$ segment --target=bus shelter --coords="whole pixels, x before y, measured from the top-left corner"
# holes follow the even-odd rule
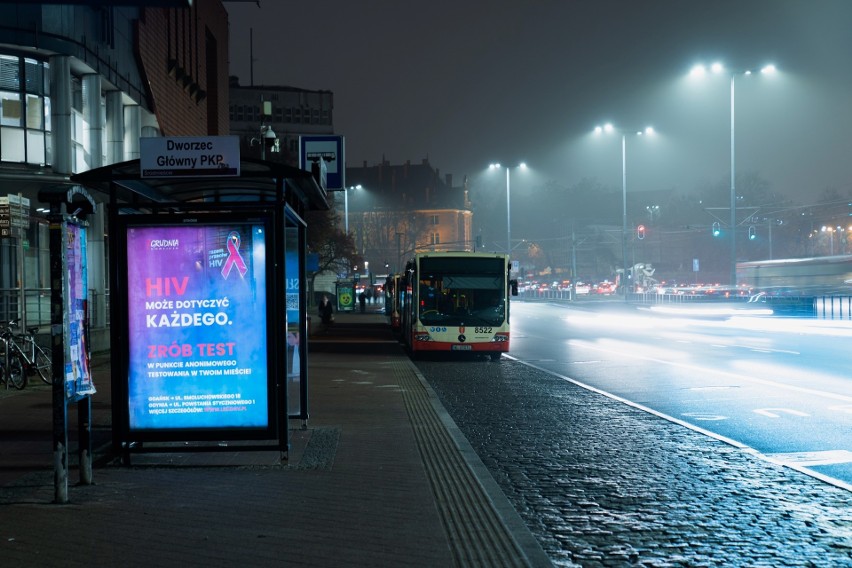
[[[306,255],[306,211],[329,209],[326,192],[308,172],[274,162],[242,158],[236,176],[193,175],[191,171],[164,177],[143,177],[139,160],[123,162],[73,175],[72,181],[104,196],[108,218],[109,251],[111,382],[114,448],[128,462],[133,451],[168,451],[178,442],[199,442],[190,446],[180,444],[180,451],[222,449],[221,441],[256,442],[239,449],[279,449],[285,460],[289,446],[288,419],[301,419],[305,425],[308,418]]]

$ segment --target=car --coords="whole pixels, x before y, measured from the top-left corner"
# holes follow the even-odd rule
[[[614,293],[615,287],[613,283],[609,281],[603,281],[596,285],[595,289],[595,293],[603,295],[610,295]]]
[[[583,295],[590,294],[591,290],[591,286],[589,284],[582,282],[577,282],[575,286],[575,291],[574,289],[576,295]]]

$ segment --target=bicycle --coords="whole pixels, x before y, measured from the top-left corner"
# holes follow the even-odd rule
[[[28,383],[28,378],[26,373],[24,373],[22,364],[20,358],[13,353],[9,348],[9,343],[4,333],[0,337],[0,339],[3,343],[3,347],[2,351],[3,357],[3,363],[0,367],[0,380],[5,384],[7,389],[11,386],[19,390],[24,389]]]
[[[11,378],[14,370],[12,359],[18,358],[21,368],[23,377],[25,382],[31,376],[37,373],[45,384],[52,384],[52,359],[42,347],[37,344],[35,334],[38,328],[34,327],[26,328],[25,333],[18,335],[13,334],[12,328],[18,325],[17,320],[11,320],[0,335],[7,343],[7,363],[6,367]]]

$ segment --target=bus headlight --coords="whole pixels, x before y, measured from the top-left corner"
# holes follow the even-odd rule
[[[509,333],[507,332],[497,332],[492,339],[492,342],[501,343],[509,342]]]

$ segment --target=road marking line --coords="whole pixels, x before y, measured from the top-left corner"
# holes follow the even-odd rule
[[[798,416],[804,417],[809,416],[808,414],[797,410],[782,408],[765,408],[763,409],[754,409],[753,412],[771,418],[780,418],[780,415],[775,412],[781,412]]]
[[[729,418],[727,416],[711,414],[709,413],[682,413],[682,415],[693,419],[697,421],[717,421],[726,420]]]
[[[839,464],[852,462],[852,452],[845,450],[827,450],[821,451],[766,454],[769,456],[785,464],[794,464],[805,467],[814,466]]]

